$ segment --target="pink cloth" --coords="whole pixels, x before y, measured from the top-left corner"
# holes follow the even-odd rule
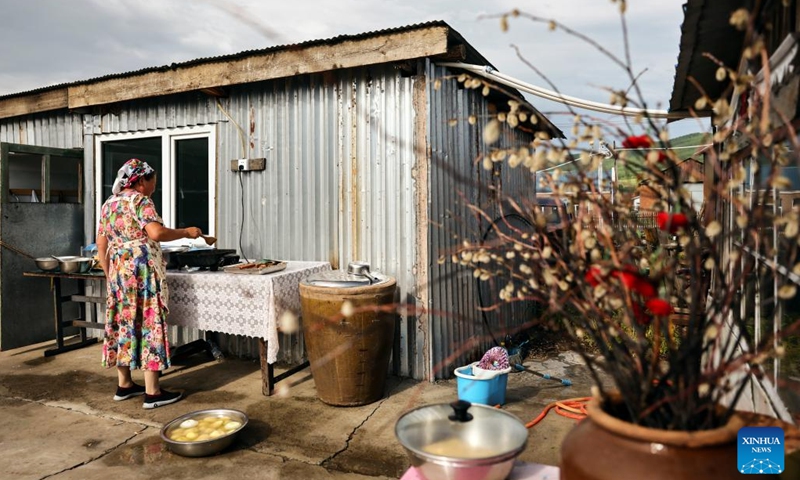
[[[560,470],[558,467],[540,464],[517,462],[512,470],[508,480],[559,480],[560,476]],[[426,480],[417,470],[415,467],[410,467],[401,478],[401,480]]]
[[[478,366],[485,370],[504,370],[509,368],[508,354],[505,348],[501,347],[493,347],[486,352],[480,361]]]

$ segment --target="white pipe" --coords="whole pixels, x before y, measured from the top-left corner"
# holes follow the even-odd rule
[[[591,101],[565,95],[535,86],[501,73],[489,66],[481,66],[455,62],[441,62],[437,64],[444,67],[460,68],[497,82],[555,102],[561,103],[575,107],[599,112],[629,116],[644,116],[655,119],[680,119],[692,117],[690,112],[670,112],[666,110],[655,110],[617,106]]]

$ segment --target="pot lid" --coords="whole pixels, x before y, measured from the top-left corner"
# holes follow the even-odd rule
[[[319,272],[312,275],[302,281],[303,284],[309,285],[334,288],[352,288],[383,284],[388,281],[389,277],[375,272],[371,272],[369,263],[365,262],[350,262],[346,271],[342,270],[335,270]]]
[[[436,404],[419,407],[404,414],[398,421],[395,428],[395,434],[404,447],[425,458],[438,458],[445,457],[451,460],[462,460],[466,462],[477,459],[484,459],[518,454],[526,445],[528,432],[523,423],[515,416],[502,410],[461,400],[447,404]]]

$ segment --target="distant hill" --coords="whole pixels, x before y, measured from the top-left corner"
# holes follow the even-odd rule
[[[699,132],[681,136],[670,140],[670,145],[682,160],[689,158],[701,147],[693,148],[681,148],[684,147],[711,144],[711,134]]]
[[[711,143],[711,135],[707,133],[697,132],[670,139],[669,145],[682,161],[691,157],[704,145]],[[635,163],[641,164],[644,159],[643,155],[633,152],[629,152],[628,158]],[[656,144],[655,148],[661,147]]]
[[[669,144],[680,160],[684,160],[690,158],[704,145],[711,143],[711,135],[708,133],[698,132],[676,137],[670,140]],[[635,189],[639,181],[636,174],[636,170],[635,166],[641,166],[644,162],[644,156],[638,153],[630,154],[629,152],[628,159],[630,166],[621,167],[618,176],[619,185],[621,189]],[[607,168],[611,168],[612,161]]]

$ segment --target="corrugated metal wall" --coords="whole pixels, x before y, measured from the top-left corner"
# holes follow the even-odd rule
[[[13,143],[58,148],[80,148],[84,146],[83,133],[83,122],[81,116],[67,113],[55,113],[53,114],[40,114],[8,119],[0,120],[0,142]]]
[[[528,134],[504,127],[499,142],[489,148],[483,141],[483,127],[491,118],[486,100],[479,89],[465,89],[457,82],[453,71],[430,65],[427,73],[431,81],[441,80],[441,89],[429,89],[429,110],[428,131],[430,147],[430,220],[429,240],[431,309],[435,312],[429,318],[430,359],[435,378],[449,378],[455,368],[479,359],[483,352],[494,345],[492,335],[501,341],[505,331],[531,320],[516,309],[506,309],[505,315],[491,315],[484,319],[479,308],[481,301],[487,306],[498,302],[497,298],[479,298],[479,287],[472,271],[458,266],[449,261],[439,264],[436,259],[441,256],[449,257],[463,240],[478,242],[490,225],[486,220],[476,218],[467,208],[468,204],[479,206],[494,220],[499,214],[497,195],[486,189],[490,186],[501,188],[505,195],[533,197],[534,189],[533,177],[522,166],[513,171],[502,162],[496,163],[493,171],[485,170],[481,164],[481,155],[490,153],[492,149],[528,145],[532,139]],[[468,120],[472,114],[478,119],[473,126]]]
[[[219,156],[218,235],[221,245],[238,248],[241,230],[241,244],[246,256],[303,260],[324,260],[343,267],[353,260],[369,261],[373,269],[397,277],[400,297],[414,296],[415,280],[411,270],[415,259],[413,203],[411,170],[414,165],[413,131],[414,113],[412,106],[413,79],[400,77],[392,67],[373,67],[367,69],[333,72],[325,75],[303,76],[233,89],[230,96],[222,101],[223,109],[246,131],[247,151],[243,153],[239,133],[233,122],[220,122],[218,132]],[[395,350],[397,373],[409,376],[413,370],[413,360],[408,354],[407,320],[403,318],[399,326]],[[266,157],[266,171],[239,174],[228,170],[229,160],[243,157]],[[282,335],[280,359],[299,362],[303,351],[302,337]],[[242,194],[245,206],[242,223]]]
[[[223,117],[217,109],[213,97],[197,92],[140,100],[112,108],[105,114],[93,117],[97,128],[94,133],[117,133],[140,132],[152,130],[159,130],[217,123]]]

